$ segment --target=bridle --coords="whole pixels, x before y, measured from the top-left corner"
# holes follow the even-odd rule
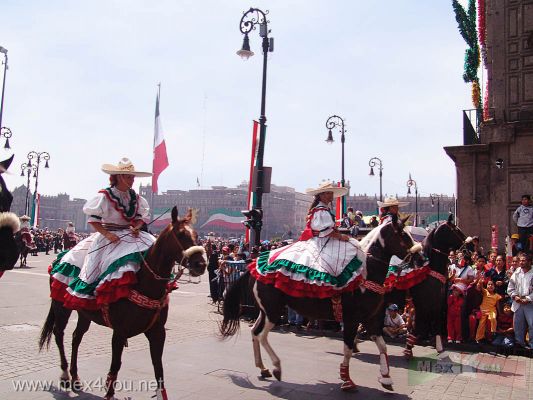
[[[452,233],[458,238],[461,243],[460,247],[455,251],[461,251],[465,250],[466,245],[470,243],[470,242],[466,236],[458,227],[451,223],[446,222],[441,225],[439,225],[436,229],[434,234],[436,234],[437,230],[442,226],[447,226]],[[436,248],[432,246],[431,250],[437,253],[445,256],[448,257],[449,255],[448,253]]]
[[[187,267],[188,270],[187,262],[192,255],[203,251],[204,255],[206,250],[199,246],[190,246],[189,248],[185,249],[177,237],[173,226],[171,232],[173,238],[176,244],[181,252],[181,259],[177,265],[184,268],[179,269],[178,273],[174,273],[175,272],[174,267],[170,277],[163,277],[156,273],[150,266],[143,255],[141,255],[143,264],[149,272],[153,275],[154,279],[164,281],[169,281],[170,284],[177,281],[181,275],[179,272]],[[194,251],[187,251],[193,248],[194,248]],[[174,276],[173,278],[172,273]]]

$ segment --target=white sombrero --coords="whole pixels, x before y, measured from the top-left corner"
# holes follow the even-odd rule
[[[348,193],[348,188],[335,186],[332,182],[322,182],[324,183],[320,184],[318,188],[311,188],[306,190],[306,193],[312,195],[317,195],[321,193],[329,192],[333,192],[334,198],[342,197]]]
[[[22,221],[28,221],[32,218],[28,217],[30,216],[24,215],[18,218]]]
[[[131,175],[141,177],[145,177],[152,176],[152,173],[146,172],[136,171],[134,166],[129,159],[124,157],[118,163],[118,165],[108,164],[103,164],[101,168],[103,172],[112,175],[122,174],[125,175]]]
[[[394,206],[402,207],[407,205],[410,203],[408,202],[400,202],[394,197],[387,197],[384,202],[378,201],[377,202],[378,207],[382,208]]]

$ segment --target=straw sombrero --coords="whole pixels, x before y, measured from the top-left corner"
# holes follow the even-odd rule
[[[24,215],[18,218],[22,221],[28,221],[32,218],[28,217],[30,216]]]
[[[312,195],[317,195],[321,193],[328,192],[333,192],[334,198],[336,198],[344,196],[348,193],[348,188],[344,187],[339,187],[335,185],[331,182],[324,182],[317,187],[319,188],[311,188],[306,190],[306,193]]]
[[[103,172],[112,175],[116,175],[120,174],[127,175],[131,175],[139,177],[145,177],[152,176],[152,173],[146,172],[136,171],[134,166],[129,159],[124,157],[118,163],[118,165],[108,164],[103,164],[101,168]]]
[[[378,207],[383,208],[394,206],[402,207],[407,205],[410,203],[408,202],[400,202],[394,197],[387,197],[384,202],[378,201],[377,202]]]

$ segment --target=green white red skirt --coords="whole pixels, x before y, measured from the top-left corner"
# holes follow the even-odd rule
[[[299,241],[285,247],[261,253],[258,259],[249,265],[249,270],[256,280],[274,286],[290,296],[297,297],[328,298],[346,291],[354,291],[366,277],[366,256],[357,240],[351,238],[348,242],[326,237],[314,237],[308,240]]]
[[[119,243],[111,244],[101,233],[95,233],[79,243],[70,250],[59,254],[50,267],[51,282],[51,297],[55,300],[62,302],[65,307],[74,309],[98,310],[102,305],[112,303],[122,298],[127,298],[132,285],[137,282],[136,273],[139,269],[145,253],[156,240],[153,236],[145,232],[140,232],[139,237],[133,237],[127,229],[114,232],[121,238]]]

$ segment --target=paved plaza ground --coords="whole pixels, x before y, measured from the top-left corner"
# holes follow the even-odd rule
[[[517,399],[533,399],[533,374],[531,358],[451,351],[437,357],[434,349],[416,347],[415,360],[408,362],[401,357],[401,346],[389,345],[391,375],[394,381],[394,392],[383,390],[376,380],[379,372],[377,350],[372,342],[361,342],[361,352],[351,359],[351,376],[360,387],[354,393],[341,393],[338,372],[342,356],[342,342],[338,337],[324,336],[317,331],[297,333],[281,329],[270,334],[270,342],[282,360],[283,380],[261,379],[254,365],[248,324],[242,322],[240,335],[228,341],[220,341],[217,336],[217,322],[220,318],[215,306],[209,305],[207,275],[198,283],[189,282],[187,278],[180,280],[180,288],[171,295],[166,347],[163,358],[167,390],[170,399],[324,399]],[[110,329],[92,325],[80,348],[79,372],[87,387],[83,392],[77,393],[60,389],[57,381],[60,373],[58,352],[53,341],[49,351],[38,353],[37,338],[49,308],[47,267],[53,256],[28,257],[30,267],[7,272],[0,281],[0,399],[97,399],[103,396],[103,384],[110,362]],[[149,399],[155,394],[151,389],[153,374],[146,338],[140,336],[129,340],[129,347],[125,349],[119,379],[122,389],[115,394],[118,399]],[[74,313],[67,328],[66,336],[67,352],[76,317]],[[268,356],[263,352],[265,364],[271,365]]]

